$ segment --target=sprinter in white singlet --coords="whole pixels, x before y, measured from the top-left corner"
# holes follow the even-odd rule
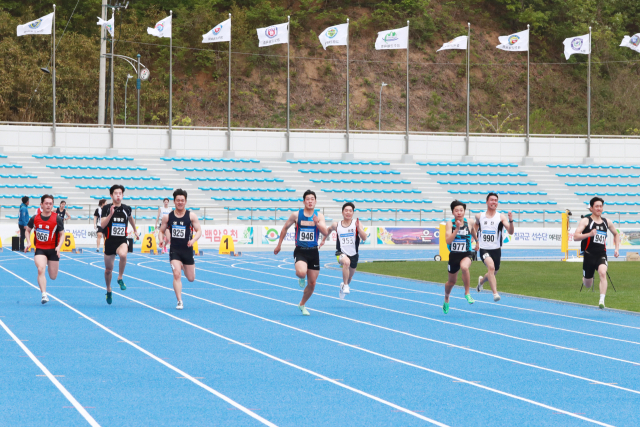
[[[478,292],[482,291],[484,283],[489,281],[495,302],[499,301],[500,297],[497,290],[496,274],[500,268],[501,250],[504,228],[510,234],[514,234],[513,213],[509,212],[508,217],[502,214],[497,211],[498,203],[498,194],[491,192],[486,197],[487,210],[483,213],[476,214],[476,219],[475,228],[478,237],[480,253],[480,258],[486,266],[488,271],[485,275],[479,277],[477,288]]]
[[[155,228],[157,236],[158,247],[162,247],[162,254],[166,253],[167,249],[167,245],[163,245],[164,240],[164,234],[159,232],[159,226],[162,222],[163,217],[169,215],[173,210],[169,205],[169,199],[166,197],[163,201],[163,206],[159,208]]]
[[[352,202],[347,202],[342,206],[343,221],[334,221],[328,229],[329,233],[336,231],[337,235],[336,246],[336,255],[338,262],[342,267],[343,281],[340,285],[339,297],[342,299],[351,292],[349,286],[357,268],[359,257],[359,247],[360,241],[366,241],[367,235],[362,226],[357,218],[353,219],[355,206]],[[324,236],[319,246],[320,248],[325,243],[327,236]]]

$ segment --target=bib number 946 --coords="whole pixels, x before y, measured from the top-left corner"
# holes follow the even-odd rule
[[[300,233],[300,239],[298,239],[302,242],[310,242],[314,241],[315,234],[314,231],[307,231],[301,230]]]

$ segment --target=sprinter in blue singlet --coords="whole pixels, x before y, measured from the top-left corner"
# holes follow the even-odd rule
[[[294,257],[296,274],[299,280],[299,286],[305,289],[299,307],[303,315],[310,315],[305,306],[306,302],[310,298],[314,291],[317,278],[319,274],[320,264],[318,246],[318,234],[321,233],[325,236],[329,233],[325,224],[325,219],[323,214],[315,210],[316,200],[316,195],[312,190],[308,190],[303,194],[304,208],[295,213],[293,213],[282,228],[277,246],[273,251],[276,256],[281,250],[281,246],[289,228],[295,224],[295,244]],[[305,288],[305,278],[307,279]]]

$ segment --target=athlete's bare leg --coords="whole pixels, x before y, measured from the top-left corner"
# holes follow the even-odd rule
[[[589,279],[583,278],[583,283],[586,289],[587,288],[591,288],[591,287],[593,284],[594,278]]]
[[[315,285],[319,274],[319,270],[307,270],[307,284],[304,290],[303,296],[300,305],[305,305],[306,303],[312,295],[315,289]],[[296,264],[296,271],[297,269],[297,264],[302,263],[301,261]],[[305,268],[306,270],[306,263]]]
[[[188,266],[183,266],[182,262],[178,260],[173,260],[172,259],[170,263],[173,271],[173,285],[174,291],[176,295],[177,301],[182,301],[181,295],[182,287],[181,277],[182,275],[182,268]],[[193,267],[195,266],[190,266]],[[189,280],[192,281],[194,280]]]
[[[351,262],[349,257],[343,254],[340,258],[341,258],[342,268],[343,283],[348,284],[349,284],[350,280],[350,262]]]
[[[105,272],[104,273],[105,280],[106,286],[106,291],[108,292],[112,292],[111,285],[112,273],[114,265],[115,259],[115,255],[104,255]]]
[[[350,284],[353,277],[356,271],[356,268],[350,268],[349,271],[349,276],[347,284]]]
[[[34,259],[38,274],[37,279],[39,287],[42,293],[46,293],[46,278],[45,273],[48,260],[45,255],[35,255]]]
[[[295,263],[295,267],[296,275],[298,278],[303,279],[307,276],[307,263],[303,261],[299,261]]]
[[[116,251],[118,255],[119,259],[119,269],[118,280],[122,280],[126,265],[128,252],[128,243],[124,243],[120,245]]]
[[[483,283],[488,281],[492,290],[493,294],[497,294],[497,283],[495,275],[496,275],[495,267],[493,259],[491,257],[487,257],[483,260],[488,270],[484,277]]]
[[[448,276],[448,280],[446,284],[445,285],[445,295],[444,299],[445,303],[448,303],[450,294],[457,281],[458,272],[454,273],[449,273]]]
[[[608,286],[607,279],[607,265],[601,264],[598,269],[598,273],[600,278],[599,286],[601,295],[606,295],[607,290]]]
[[[96,248],[99,250],[100,248],[101,238],[102,240],[103,234],[99,232],[97,234],[97,244]]]
[[[51,280],[55,280],[57,278],[59,267],[59,261],[49,261],[48,264],[48,274],[51,279]]]
[[[469,257],[466,257],[460,261],[460,269],[463,282],[465,290],[465,295],[470,295],[470,274],[469,269],[471,265],[472,261]]]

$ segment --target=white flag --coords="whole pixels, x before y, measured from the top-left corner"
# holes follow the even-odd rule
[[[408,39],[409,34],[408,27],[404,27],[402,28],[378,32],[378,35],[376,40],[375,45],[376,50],[393,49],[407,49],[408,45]]]
[[[52,34],[52,25],[53,21],[54,13],[52,13],[30,22],[26,24],[17,26],[17,36],[21,36],[33,34]]]
[[[468,42],[467,41],[467,36],[459,36],[448,42],[444,43],[442,47],[436,51],[438,52],[442,50],[457,49],[459,49],[466,50]]]
[[[325,50],[328,46],[347,45],[348,43],[348,23],[338,25],[326,28],[319,36],[320,42]]]
[[[640,33],[638,33],[631,36],[624,36],[624,37],[620,45],[622,47],[627,47],[638,52],[640,52]]]
[[[226,42],[231,40],[231,19],[229,19],[217,25],[212,29],[201,37],[203,37],[202,43]]]
[[[507,51],[529,51],[529,29],[524,31],[506,36],[499,36],[500,45],[496,46],[496,48]]]
[[[590,54],[590,34],[565,39],[563,43],[564,45],[564,53],[567,60],[569,59],[572,54]]]
[[[289,33],[288,23],[280,24],[263,28],[258,28],[257,33],[259,41],[259,47],[268,46],[278,44],[284,44],[288,43],[288,39]]]
[[[166,37],[171,38],[172,34],[171,29],[172,31],[172,17],[171,15],[155,24],[154,28],[147,27],[147,33],[154,36],[159,37]]]
[[[105,28],[113,38],[114,34],[114,17],[113,15],[111,19],[106,21],[99,17],[98,16],[98,20],[97,25],[100,25],[105,27]]]

